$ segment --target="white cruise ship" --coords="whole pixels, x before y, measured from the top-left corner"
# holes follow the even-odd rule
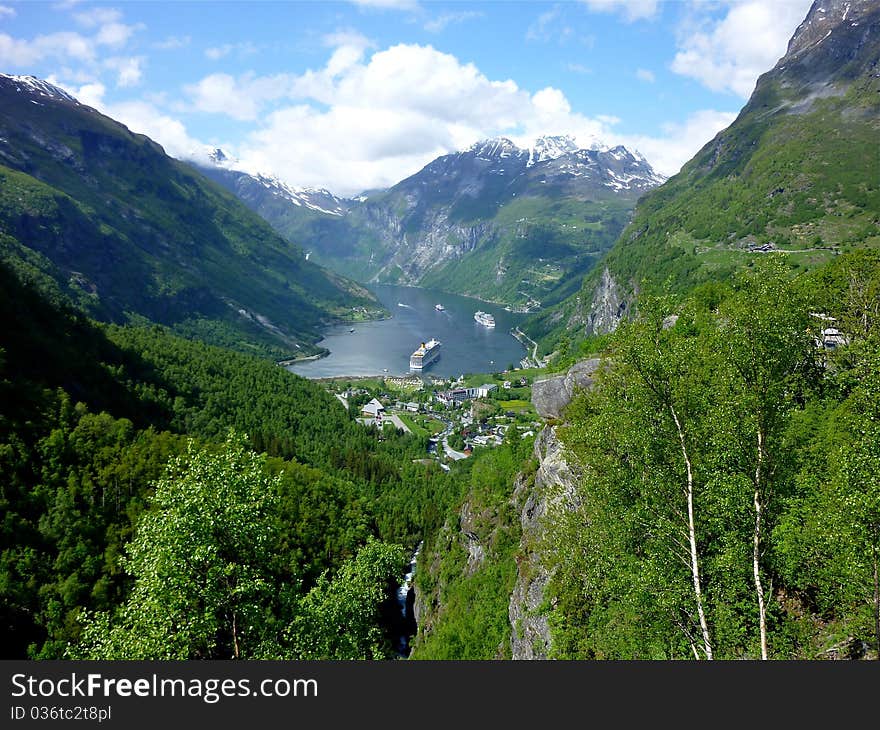
[[[496,323],[492,314],[480,311],[477,311],[474,316],[475,321],[487,327],[494,328]]]
[[[441,342],[433,338],[426,343],[421,343],[419,347],[413,352],[410,358],[410,369],[420,370],[425,368],[439,358],[440,354]]]

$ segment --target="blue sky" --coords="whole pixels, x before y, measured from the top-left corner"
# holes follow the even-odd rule
[[[15,2],[0,0],[0,72],[37,75],[59,84],[83,101],[157,140],[174,156],[200,155],[206,146],[221,146],[248,170],[274,173],[293,186],[323,186],[342,195],[393,184],[441,154],[464,148],[482,137],[504,135],[523,145],[541,134],[573,134],[584,147],[596,141],[638,148],[662,173],[672,174],[737,114],[761,73],[773,66],[808,9],[810,0],[587,0],[563,2],[432,2],[424,0],[360,0],[348,2]]]

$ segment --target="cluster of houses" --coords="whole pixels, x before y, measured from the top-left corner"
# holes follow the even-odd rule
[[[491,383],[473,387],[460,387],[438,392],[435,393],[435,399],[440,403],[449,407],[461,404],[471,399],[488,397],[492,391],[498,389],[496,384]]]

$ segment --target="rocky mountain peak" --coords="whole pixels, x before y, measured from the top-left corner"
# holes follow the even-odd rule
[[[221,165],[231,160],[224,152],[221,148],[215,148],[210,152],[208,154],[208,158],[216,164]]]
[[[833,33],[834,29],[845,24],[856,28],[867,14],[877,11],[878,7],[876,0],[814,0],[809,12],[790,40],[787,51],[780,64],[783,64],[823,42]]]
[[[557,135],[555,136],[543,136],[537,139],[529,150],[529,158],[528,165],[529,167],[537,163],[558,158],[564,155],[576,152],[579,148],[577,143],[573,137],[569,135]]]
[[[521,155],[524,151],[506,137],[496,137],[479,141],[470,147],[467,151],[472,153],[479,158],[490,159],[513,157]]]
[[[59,87],[49,82],[30,75],[10,75],[0,73],[0,83],[11,85],[20,93],[25,93],[30,95],[76,103],[80,103],[73,96]]]

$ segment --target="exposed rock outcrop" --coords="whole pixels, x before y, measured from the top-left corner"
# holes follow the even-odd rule
[[[548,512],[557,509],[564,509],[575,500],[575,477],[566,461],[554,427],[546,426],[535,442],[535,456],[540,462],[533,485],[518,481],[517,492],[531,487],[521,514],[522,538],[521,545],[526,557],[519,562],[517,578],[510,600],[508,613],[511,626],[511,659],[539,660],[548,658],[551,642],[550,630],[544,592],[551,575],[543,564],[539,548],[545,531],[544,519]],[[522,494],[514,494],[521,499]]]
[[[625,314],[628,307],[628,301],[619,284],[606,266],[603,272],[599,283],[594,291],[589,313],[586,319],[586,331],[591,334],[604,334],[614,331]]]
[[[547,425],[535,440],[534,453],[539,465],[533,482],[518,480],[513,499],[524,504],[521,514],[521,551],[524,556],[518,563],[517,579],[510,598],[508,614],[511,626],[511,655],[513,659],[547,659],[551,645],[551,639],[545,590],[552,576],[543,562],[541,549],[548,527],[545,518],[553,511],[571,509],[576,503],[577,478],[566,458],[554,426]],[[598,358],[577,362],[565,375],[533,383],[532,402],[544,418],[559,418],[577,390],[591,387],[601,362]]]
[[[565,408],[571,400],[576,388],[588,388],[592,383],[600,364],[598,357],[579,362],[572,366],[566,374],[536,381],[532,384],[532,402],[539,414],[545,418],[559,418]]]

